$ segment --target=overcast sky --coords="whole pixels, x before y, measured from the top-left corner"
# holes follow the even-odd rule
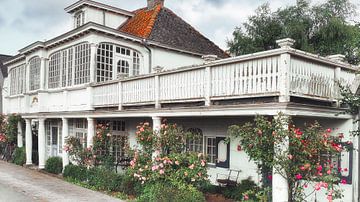
[[[0,54],[16,54],[18,50],[36,41],[48,40],[69,30],[72,28],[71,16],[62,10],[67,6],[77,1],[75,0],[0,0]],[[165,0],[165,5],[183,18],[207,37],[213,41],[222,48],[226,50],[226,39],[230,37],[235,27],[240,25],[245,22],[248,16],[254,13],[254,10],[260,5],[268,1],[272,9],[275,9],[289,5],[295,4],[296,0]],[[131,11],[146,5],[146,0],[97,0],[101,2]],[[311,2],[317,3],[325,0],[314,0]],[[357,0],[353,0],[354,3],[359,4]]]

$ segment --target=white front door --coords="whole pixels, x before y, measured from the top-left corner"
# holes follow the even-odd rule
[[[59,130],[57,126],[52,126],[51,129],[51,156],[58,156],[58,139],[59,135],[58,134]]]

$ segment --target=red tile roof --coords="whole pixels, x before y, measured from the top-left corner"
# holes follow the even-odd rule
[[[120,31],[136,36],[143,38],[147,38],[150,36],[153,27],[157,18],[157,16],[160,12],[163,6],[160,4],[156,6],[153,9],[149,10],[147,8],[143,8],[136,11],[135,12],[135,16],[133,17],[129,20],[123,26],[119,28]]]

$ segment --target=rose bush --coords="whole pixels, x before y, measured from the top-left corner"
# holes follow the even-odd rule
[[[289,127],[284,127],[284,123],[292,123],[285,117],[281,115],[278,118],[270,120],[261,116],[256,117],[253,123],[247,123],[243,125],[234,125],[229,128],[230,137],[239,140],[243,150],[248,154],[250,158],[256,162],[263,174],[263,182],[271,181],[271,177],[270,171],[274,168],[284,177],[287,179],[289,186],[289,201],[301,201],[305,200],[307,196],[304,191],[306,189],[311,189],[315,191],[326,188],[327,192],[326,198],[330,201],[334,199],[342,197],[341,191],[338,184],[345,181],[339,177],[345,168],[340,168],[335,159],[339,158],[341,152],[351,145],[350,141],[345,146],[341,143],[344,134],[332,135],[332,129],[323,130],[317,122],[307,126],[303,129],[298,128],[294,125],[289,124]],[[285,141],[289,141],[289,147],[283,151],[277,152],[281,146]],[[313,187],[310,182],[316,182]],[[264,183],[268,187],[271,183]]]
[[[206,158],[203,154],[197,153],[185,152],[186,142],[186,138],[192,138],[192,134],[183,131],[183,129],[175,124],[162,124],[158,131],[153,131],[149,124],[150,123],[142,123],[137,127],[136,138],[141,148],[134,151],[134,157],[131,162],[127,173],[135,178],[134,179],[144,184],[146,183],[165,182],[179,182],[192,185],[197,186],[207,180]]]

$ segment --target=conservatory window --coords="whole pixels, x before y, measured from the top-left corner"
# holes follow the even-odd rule
[[[125,156],[126,158],[126,148],[128,140],[128,137],[124,135],[113,135],[112,138],[112,146],[111,151],[112,149],[112,154],[116,162],[117,162],[121,161]]]
[[[109,43],[101,43],[97,50],[96,63],[97,61],[96,70],[96,82],[102,82],[119,78],[117,74],[126,74],[126,76],[134,75],[135,76],[140,74],[140,66],[141,62],[139,53],[131,49]]]
[[[113,46],[114,45],[102,43],[104,44],[100,44],[98,49],[97,50],[97,82],[102,82],[110,80],[112,80],[113,76]]]
[[[117,65],[117,69],[118,73],[125,74],[127,77],[129,74],[129,62],[125,60],[119,60]]]
[[[87,120],[85,119],[75,119],[74,122],[74,126],[73,133],[74,133],[76,138],[79,138],[81,145],[82,143],[83,148],[86,148],[87,146]]]
[[[201,129],[197,128],[191,128],[187,131],[195,135],[194,139],[187,140],[186,144],[187,146],[187,151],[202,153],[203,153],[203,134]]]
[[[67,86],[71,86],[72,84],[72,80],[73,74],[72,76],[73,67],[72,69],[73,63],[73,50],[71,47],[68,51],[68,61],[67,65],[68,63],[67,70]]]
[[[81,44],[76,46],[75,47],[75,74],[74,83],[75,85],[87,83],[90,81],[90,45],[88,44]]]
[[[84,12],[80,12],[76,14],[75,17],[75,28],[79,27],[84,24],[85,20],[85,17]]]
[[[26,68],[25,64],[24,64],[11,69],[9,72],[10,74],[10,95],[14,95],[21,94],[25,92],[26,84]]]
[[[57,52],[50,56],[49,66],[48,77],[48,88],[56,88],[60,87],[60,68],[61,56],[61,52]]]
[[[29,61],[30,78],[29,83],[30,86],[30,90],[38,90],[40,87],[40,71],[41,59],[39,57],[35,57]]]
[[[140,58],[138,53],[137,52],[133,52],[133,75],[136,76],[140,74]]]

